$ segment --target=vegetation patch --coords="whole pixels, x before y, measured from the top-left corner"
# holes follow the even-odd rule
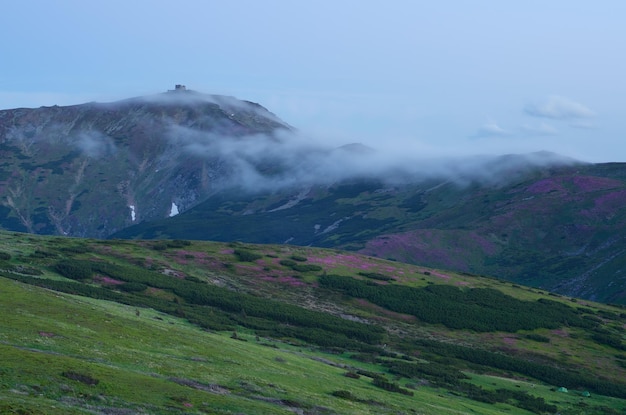
[[[551,300],[542,299],[533,303],[521,301],[490,288],[474,288],[462,289],[454,286],[438,284],[420,288],[397,285],[383,285],[336,275],[324,275],[319,278],[319,286],[341,291],[350,296],[364,299],[395,312],[413,315],[423,321],[435,324],[442,324],[451,329],[469,329],[484,332],[530,330],[540,328],[557,328],[566,324],[581,327],[593,327],[594,323],[582,319],[573,308]]]
[[[65,371],[61,373],[63,377],[80,382],[84,384],[94,386],[99,384],[99,380],[87,374],[82,373],[74,371]]]

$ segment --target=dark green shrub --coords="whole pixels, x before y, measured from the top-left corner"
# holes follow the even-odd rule
[[[296,264],[290,267],[295,271],[300,272],[317,272],[322,270],[322,267],[317,265],[311,264]]]
[[[141,292],[147,289],[149,287],[145,284],[134,282],[128,282],[117,286],[117,287],[122,290],[128,292]]]
[[[415,394],[411,391],[401,387],[396,383],[388,380],[382,377],[378,377],[373,380],[373,384],[378,387],[387,391],[399,393],[409,396],[413,396]]]
[[[253,262],[261,258],[262,258],[262,256],[256,253],[252,252],[248,250],[240,249],[235,249],[233,254],[237,257],[239,261],[248,262]]]
[[[537,342],[548,343],[550,342],[550,338],[545,336],[539,335],[540,334],[529,333],[531,334],[527,334],[525,337],[529,339]]]
[[[298,264],[294,261],[285,259],[278,262],[282,265],[290,268]]]
[[[5,252],[0,252],[0,260],[4,260],[7,261],[11,259],[11,255]]]
[[[87,385],[91,385],[94,386],[98,384],[99,380],[89,375],[73,371],[66,371],[61,374],[61,375],[69,379],[78,381]]]
[[[90,252],[92,251],[91,247],[87,245],[70,245],[72,246],[62,247],[60,250],[63,252],[72,253],[76,253],[78,254]]]
[[[626,345],[622,344],[621,337],[610,333],[594,333],[591,338],[597,343],[609,346],[619,350],[626,350]]]
[[[167,246],[171,248],[182,248],[191,245],[191,242],[186,240],[173,240],[167,242]]]
[[[293,254],[290,258],[295,261],[300,262],[306,262],[307,260],[307,258],[302,256],[294,255]]]
[[[34,251],[30,256],[34,258],[52,258],[57,256],[57,254],[47,251],[38,249]]]
[[[78,280],[86,279],[91,277],[93,272],[91,267],[83,262],[67,260],[62,260],[55,265],[55,271],[61,275],[67,278]]]
[[[348,400],[353,401],[358,401],[358,398],[349,391],[345,390],[336,390],[331,393],[331,395],[332,395],[339,398]]]
[[[385,281],[393,281],[393,278],[379,273],[373,272],[359,272],[358,274],[365,277],[376,280]]]

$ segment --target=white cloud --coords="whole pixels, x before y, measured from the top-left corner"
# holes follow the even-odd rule
[[[585,106],[570,99],[558,96],[550,96],[544,102],[537,104],[529,104],[524,110],[525,114],[535,117],[555,119],[581,119],[594,117],[594,112]]]

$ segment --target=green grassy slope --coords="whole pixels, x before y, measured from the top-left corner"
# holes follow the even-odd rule
[[[626,343],[623,338],[626,316],[623,309],[548,294],[496,280],[397,263],[338,251],[308,248],[177,241],[98,241],[1,233],[0,242],[0,413],[80,414],[85,413],[245,413],[362,414],[529,413],[610,414],[626,410]],[[497,325],[519,322],[537,312],[546,318],[523,327]],[[479,315],[490,316],[484,324],[469,326]],[[559,385],[571,389],[568,394],[554,391]],[[401,308],[408,303],[421,304],[422,308]],[[516,313],[515,318],[498,319],[508,313]],[[584,390],[591,391],[591,398],[581,397]]]

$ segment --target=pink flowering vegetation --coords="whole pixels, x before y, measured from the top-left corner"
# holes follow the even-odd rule
[[[568,179],[572,184],[575,189],[584,192],[589,192],[619,188],[623,188],[624,184],[618,180],[608,178],[592,176],[574,176]]]
[[[357,254],[336,253],[325,256],[311,256],[307,262],[321,266],[325,272],[356,275],[377,274],[393,279],[397,280],[405,276],[407,273],[405,264],[393,265],[386,261],[382,261],[379,259]]]
[[[560,193],[564,193],[566,190],[561,181],[562,179],[559,177],[554,177],[552,178],[546,178],[538,181],[529,186],[526,190],[529,193],[536,194],[553,193],[555,192]]]
[[[624,183],[618,180],[603,177],[579,175],[580,176],[561,176],[542,179],[525,188],[527,193],[536,194],[542,194],[553,193],[562,196],[566,194],[586,193],[593,192],[624,188]]]
[[[555,336],[562,337],[569,337],[569,332],[565,329],[554,329],[556,330],[551,330],[551,332],[550,333]]]
[[[205,267],[210,269],[214,269],[219,268],[224,261],[209,253],[200,251],[178,250],[173,253],[172,255],[168,255],[168,258],[172,259],[177,263],[181,265],[193,264],[197,266]]]
[[[581,211],[581,213],[584,217],[591,218],[596,218],[604,220],[611,219],[620,211],[621,211],[626,204],[626,190],[619,190],[621,191],[608,192],[596,198],[593,203],[594,203],[593,207]]]
[[[124,284],[124,282],[107,276],[99,275],[97,275],[93,277],[94,282],[99,283],[103,285],[119,285]]]
[[[279,276],[274,275],[272,276],[268,275],[264,275],[259,277],[260,280],[268,282],[277,283],[290,286],[291,287],[300,287],[308,285],[306,282],[294,276],[289,276],[285,275]]]
[[[391,258],[401,261],[412,263],[419,263],[431,266],[463,270],[470,270],[472,263],[481,261],[486,256],[494,255],[500,251],[501,247],[488,238],[473,231],[457,230],[422,229],[398,234],[385,235],[369,241],[361,252],[367,255],[377,256],[383,258]]]
[[[514,346],[517,344],[517,340],[518,340],[516,337],[508,335],[504,335],[501,337],[501,341],[508,346]]]

